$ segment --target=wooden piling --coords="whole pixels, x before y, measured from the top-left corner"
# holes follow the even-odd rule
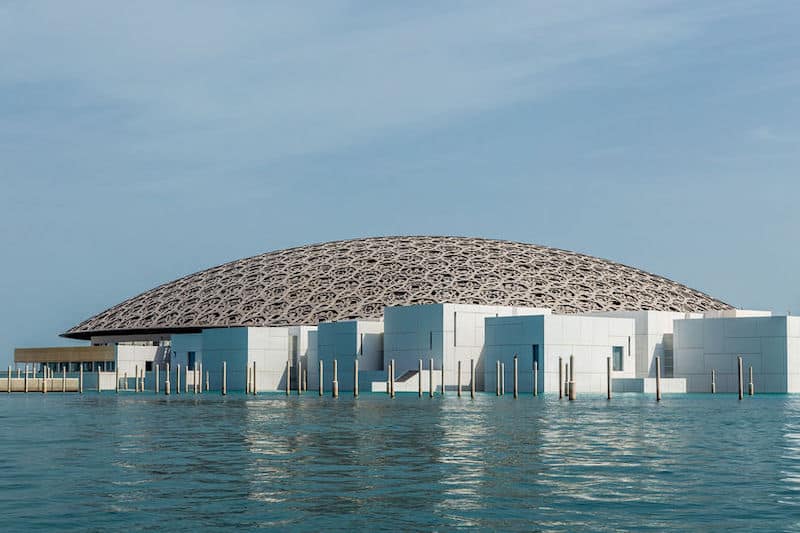
[[[83,392],[84,385],[83,374],[83,364],[79,362],[79,393],[82,394]]]
[[[513,380],[513,398],[516,399],[518,398],[518,357],[516,353],[514,357]]]
[[[569,363],[565,363],[565,368],[564,385],[563,383],[564,391],[564,396],[568,398],[569,398],[569,367],[570,367]]]
[[[205,389],[207,392],[210,391],[210,373],[211,372],[207,371],[205,373]]]
[[[564,378],[563,376],[564,368],[562,356],[558,358],[559,366],[559,372],[558,387],[559,399],[563,399],[563,392]]]
[[[569,400],[572,401],[576,399],[575,373],[574,368],[574,355],[570,355],[569,372]]]
[[[134,389],[137,394],[139,391],[139,369],[138,365],[135,365],[135,374]],[[127,387],[127,373],[126,375],[126,389]]]
[[[610,400],[612,399],[612,382],[611,378],[612,364],[612,358],[607,356],[607,399]]]
[[[253,372],[252,381],[252,395],[255,396],[257,395],[257,366],[256,361],[253,361],[252,368],[252,374]]]
[[[308,368],[305,368],[303,372],[303,390],[307,392],[308,390]]]
[[[119,385],[119,379],[120,381],[119,373],[119,369],[118,362],[119,361],[115,362],[115,377],[116,381],[115,388],[115,393],[119,393],[120,388]]]
[[[501,363],[501,395],[502,397],[505,393],[505,370],[504,363]]]
[[[711,375],[711,393],[714,394],[716,393],[716,370],[712,368]]]
[[[227,395],[227,362],[223,360],[222,364],[221,379],[221,395]]]
[[[184,379],[184,393],[187,394],[189,393],[189,368],[188,364],[186,364],[184,372],[185,372]]]
[[[165,395],[169,396],[171,393],[171,375],[170,364],[166,362],[165,367]]]
[[[45,394],[47,393],[47,387],[48,367],[45,366],[43,369],[42,389],[42,393]]]
[[[661,372],[660,357],[656,355],[655,359],[656,369],[656,397],[657,401],[661,401]]]
[[[181,366],[180,364],[176,364],[175,390],[177,395],[180,395],[181,391]]]
[[[7,385],[7,392],[10,393],[12,392],[12,370],[11,365],[8,366]]]
[[[422,398],[423,390],[422,378],[423,372],[423,360],[419,358],[418,363],[418,397]]]
[[[302,395],[302,362],[298,356],[298,367],[296,375],[297,383],[297,391],[298,395]]]
[[[356,399],[359,395],[359,378],[358,374],[359,370],[359,363],[357,357],[354,360],[354,396]]]
[[[100,392],[102,391],[100,379],[100,370],[98,366],[96,371],[97,377],[97,384],[98,392]]]
[[[319,362],[319,377],[318,384],[319,396],[323,396],[324,391],[323,372],[323,362],[321,359]]]
[[[748,391],[748,395],[753,397],[754,393],[753,373],[753,369],[752,366],[749,366],[749,376]]]
[[[338,395],[338,362],[335,358],[333,361],[333,371],[332,392],[332,396],[337,399]]]
[[[458,397],[461,398],[461,361],[459,361],[458,364]]]
[[[160,371],[160,365],[156,363],[153,367],[154,369],[154,393],[157,394],[159,393],[160,385],[160,375],[159,369]]]
[[[429,358],[429,397],[433,399],[434,393],[434,384],[433,380],[434,366],[434,362],[433,358]]]
[[[738,396],[739,400],[743,400],[743,361],[741,356],[738,356],[737,361],[738,359]]]
[[[28,373],[27,366],[26,364],[24,379],[24,391],[26,394],[29,390],[28,377]]]
[[[538,396],[538,389],[539,385],[538,374],[539,374],[538,369],[538,361],[534,361],[533,364],[533,395],[534,397]]]
[[[66,391],[66,366],[62,366],[62,391],[60,392],[65,393]],[[9,381],[9,390],[10,388],[10,379]]]

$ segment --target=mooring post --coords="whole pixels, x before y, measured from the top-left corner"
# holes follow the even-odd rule
[[[559,399],[563,399],[563,395],[564,375],[563,377],[564,370],[564,366],[562,357],[558,357],[559,365],[559,377],[558,381],[559,381],[558,387],[559,395]]]
[[[392,364],[390,360],[387,366],[386,371],[386,394],[390,396],[391,396],[391,368]]]
[[[390,397],[393,398],[395,397],[395,361],[393,358],[390,363]]]
[[[83,376],[83,364],[79,362],[79,393],[82,394],[83,392],[84,385]]]
[[[358,371],[359,365],[357,357],[355,358],[354,359],[354,397],[358,398],[359,394],[359,382]]]
[[[501,364],[499,358],[496,362],[496,396],[500,396],[501,386]]]
[[[743,400],[743,361],[741,356],[738,356],[738,396],[739,400]]]
[[[422,378],[423,372],[423,360],[419,358],[418,365],[418,397],[422,398],[423,390]]]
[[[256,396],[257,394],[257,365],[256,361],[253,361],[252,368],[253,375],[252,380],[252,395]]]
[[[10,393],[12,392],[12,370],[11,365],[8,366],[7,385],[7,392]]]
[[[184,372],[185,372],[184,379],[184,393],[187,394],[189,393],[189,366],[188,363],[185,367]]]
[[[27,363],[26,365],[24,379],[24,391],[26,394],[29,390],[28,380],[28,376]]]
[[[138,365],[135,365],[135,376],[134,389],[137,394],[139,391],[139,369]],[[127,373],[126,375],[126,390],[127,388]]]
[[[534,397],[538,396],[538,386],[539,382],[538,377],[538,361],[534,361],[533,364],[533,395]]]
[[[227,395],[227,362],[223,360],[222,364],[221,379],[221,395]]]
[[[205,381],[205,385],[206,385],[205,389],[207,392],[210,391],[210,373],[211,372],[207,371],[205,373],[206,380]]]
[[[97,384],[98,392],[101,392],[102,388],[101,389],[100,374],[100,370],[98,365],[96,370],[97,380]]]
[[[610,400],[612,399],[612,383],[611,379],[612,363],[612,358],[607,356],[607,399]]]
[[[319,376],[318,383],[319,397],[323,396],[324,391],[323,372],[323,362],[321,359],[319,362]]]
[[[575,376],[574,365],[574,355],[570,355],[569,372],[569,400],[575,400],[576,398]]]
[[[47,382],[48,372],[49,368],[45,366],[43,369],[42,391],[43,395],[47,393]]]
[[[176,364],[175,390],[177,395],[180,395],[181,391],[181,366],[180,364]]]
[[[170,363],[166,363],[165,366],[165,395],[169,396],[171,393],[171,374]]]
[[[462,365],[460,359],[457,364],[457,370],[458,374],[457,379],[457,395],[460,399],[462,392],[462,382],[461,375]]]
[[[475,398],[476,385],[475,384],[475,368],[474,359],[470,358],[470,389],[471,399]]]
[[[563,386],[564,390],[564,396],[568,398],[569,398],[569,368],[570,366],[568,362],[565,362],[565,373]]]
[[[749,376],[748,391],[748,395],[753,397],[754,393],[753,373],[753,369],[751,365],[749,367]]]
[[[431,399],[434,395],[434,384],[433,380],[434,368],[434,362],[433,358],[429,358],[429,396]]]
[[[62,366],[62,393],[66,392],[66,366]],[[9,393],[10,391],[10,378],[9,380]]]
[[[712,369],[711,374],[711,393],[714,394],[716,393],[716,373],[715,369]]]
[[[119,369],[118,362],[119,361],[115,362],[115,378],[116,382],[115,389],[115,393],[119,393],[120,388],[119,385],[120,378],[119,377]]]
[[[298,356],[298,367],[296,375],[297,383],[297,391],[298,395],[302,395],[302,362]]]
[[[337,399],[338,395],[338,364],[337,359],[333,359],[333,371],[332,392],[332,396]]]
[[[306,391],[308,390],[308,368],[305,368],[303,372],[303,390]]]
[[[504,396],[505,392],[505,364],[501,362],[501,396]]]
[[[656,369],[656,397],[657,401],[661,401],[661,372],[660,357],[656,355],[655,359]]]
[[[513,395],[514,399],[518,399],[518,357],[516,353],[514,357],[513,380],[514,380],[513,387]]]
[[[154,390],[155,394],[159,394],[160,384],[160,375],[159,369],[160,371],[160,365],[156,363],[155,365],[154,363]]]

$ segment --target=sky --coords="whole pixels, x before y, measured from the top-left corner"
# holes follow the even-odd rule
[[[739,307],[800,312],[800,210],[800,3],[719,1],[381,2],[41,1],[0,1],[0,364],[10,363],[14,347],[66,344],[59,334],[105,308],[162,283],[223,262],[291,246],[364,236],[413,234],[480,236],[556,246],[625,263],[683,282]]]

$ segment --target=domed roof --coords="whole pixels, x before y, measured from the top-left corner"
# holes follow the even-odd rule
[[[172,281],[116,305],[70,329],[63,336],[86,339],[99,334],[182,331],[206,327],[312,325],[325,321],[381,317],[385,306],[436,303],[450,303],[545,307],[559,313],[618,310],[700,311],[732,308],[727,304],[682,284],[621,264],[573,252],[517,242],[463,237],[378,237],[316,244],[276,251],[227,263]]]

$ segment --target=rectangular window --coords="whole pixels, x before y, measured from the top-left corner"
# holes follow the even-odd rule
[[[612,349],[612,353],[613,371],[623,371],[624,349],[622,346],[613,346]]]
[[[195,368],[196,353],[193,351],[189,351],[188,353],[187,360],[188,358],[187,366],[188,370],[194,370]]]
[[[153,362],[151,361],[146,361],[145,364],[145,371],[148,372],[152,372],[153,368]]]

